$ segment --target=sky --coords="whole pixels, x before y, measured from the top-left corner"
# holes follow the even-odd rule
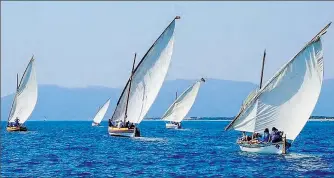
[[[260,79],[261,62],[264,48],[267,52],[264,76],[264,80],[268,80],[279,68],[289,60],[330,21],[334,21],[334,2],[201,2],[35,2],[5,2],[1,1],[1,96],[5,96],[16,91],[16,74],[22,75],[32,55],[35,55],[37,79],[39,84],[52,84],[65,87],[86,87],[90,86],[123,87],[130,74],[134,53],[137,52],[137,57],[141,58],[156,39],[176,15],[180,15],[181,19],[176,22],[174,50],[171,64],[166,80],[183,79],[197,79],[201,77],[240,81],[247,81],[258,84]],[[334,41],[334,29],[333,25],[323,37],[323,44],[325,63],[325,79],[334,78]]]

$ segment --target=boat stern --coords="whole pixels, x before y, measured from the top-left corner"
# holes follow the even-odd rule
[[[92,126],[100,126],[100,124],[98,123],[92,122]]]
[[[248,152],[258,153],[273,154],[283,154],[283,143],[281,142],[277,143],[264,143],[254,144],[242,143],[238,143],[239,147],[240,147],[241,151]],[[291,145],[289,142],[287,145]],[[287,149],[289,148],[288,146]]]
[[[135,137],[135,128],[124,128],[112,127],[108,127],[108,131],[109,135],[113,136],[126,137]]]
[[[27,131],[27,128],[23,126],[19,126],[21,127],[8,127],[6,128],[8,132],[22,131]]]
[[[169,129],[181,129],[181,125],[177,125],[172,123],[166,123],[166,128]]]

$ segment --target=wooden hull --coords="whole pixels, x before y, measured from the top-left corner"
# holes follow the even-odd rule
[[[282,154],[283,152],[283,142],[280,142],[276,143],[268,143],[252,144],[242,143],[244,144],[238,143],[238,144],[241,150],[241,151],[257,153],[274,154]],[[290,145],[292,144],[288,143],[286,144]],[[287,150],[289,147],[291,146],[287,146]]]
[[[7,131],[9,132],[22,131],[27,131],[27,128],[22,126],[18,127],[7,127]]]
[[[108,131],[109,135],[113,136],[124,137],[137,137],[139,136],[135,134],[135,128],[130,128],[132,129],[126,128],[110,127],[108,127]]]

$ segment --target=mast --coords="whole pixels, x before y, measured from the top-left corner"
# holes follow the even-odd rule
[[[124,124],[126,121],[127,115],[128,105],[129,99],[131,88],[132,78],[133,80],[134,69],[136,57],[136,52],[134,57],[133,64],[133,65],[130,78],[129,81],[129,86],[127,98],[126,105],[125,115],[124,120]]]
[[[176,90],[175,100],[177,100],[177,92]]]
[[[283,66],[274,76],[274,77],[271,78],[268,83],[269,83],[278,77],[278,74],[282,72],[282,70],[286,68],[295,58],[297,56],[305,49],[308,45],[317,40],[323,35],[326,33],[327,33],[327,29],[328,29],[332,22],[331,22],[328,24],[309,41],[298,53]],[[240,110],[240,111],[234,119],[225,127],[225,131],[227,131],[240,116],[242,114],[246,107],[245,108]],[[259,91],[256,95],[253,100],[257,99],[258,98],[260,94],[258,93],[262,90],[259,90]]]
[[[34,56],[33,54],[23,74],[18,85],[19,87],[21,85],[23,78],[25,75],[27,71],[29,66],[35,59],[34,60]]]
[[[261,89],[262,87],[263,78],[264,68],[266,54],[266,50],[265,48],[264,53],[262,63],[261,75],[259,88]]]
[[[17,72],[16,83],[16,91],[18,91],[19,87],[19,81],[18,83],[19,78],[18,80],[19,76],[19,74]]]
[[[151,50],[155,45],[160,38],[168,28],[174,21],[175,20],[182,18],[179,16],[175,16],[174,18],[165,29],[155,41],[149,49],[142,58],[134,70],[134,72],[133,72],[134,74],[141,65],[145,58]],[[116,110],[119,104],[124,93],[127,86],[128,84],[129,86],[130,80],[129,78],[120,96],[116,105],[116,107],[113,114],[111,118],[113,118]]]

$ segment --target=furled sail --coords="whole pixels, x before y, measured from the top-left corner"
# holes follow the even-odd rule
[[[194,84],[185,90],[174,102],[168,109],[162,117],[162,120],[169,121],[177,122],[181,122],[187,114],[193,105],[197,96],[201,83],[205,79],[198,81]]]
[[[23,124],[30,116],[34,109],[37,101],[38,94],[38,90],[36,77],[35,68],[35,61],[34,57],[32,57],[25,71],[17,88],[17,90],[13,101],[12,106],[8,120],[8,122],[15,122],[16,117],[17,118],[19,119],[19,123]]]
[[[113,115],[111,119],[114,121],[120,120],[124,120],[129,121],[133,123],[140,123],[150,108],[158,94],[167,73],[171,60],[173,50],[174,38],[175,19],[179,19],[178,15],[168,26],[164,31],[158,38],[150,48],[141,60],[138,65],[134,70],[132,76],[132,80],[129,79],[120,97]],[[131,86],[130,90],[129,89],[129,83],[131,80]],[[128,98],[128,107],[126,110],[127,102]],[[131,94],[128,94],[129,90]]]
[[[110,103],[110,99],[108,99],[106,103],[101,107],[95,116],[93,120],[94,123],[99,124],[101,122],[105,115],[108,109]]]
[[[254,93],[251,99],[248,100],[234,120],[227,126],[225,130],[235,129],[234,130],[253,132],[263,132],[265,128],[270,128],[275,127],[279,130],[283,131],[286,135],[287,139],[293,140],[298,136],[312,113],[320,94],[323,78],[323,52],[322,48],[321,37],[330,24],[329,24],[294,57],[285,65],[259,90]]]

